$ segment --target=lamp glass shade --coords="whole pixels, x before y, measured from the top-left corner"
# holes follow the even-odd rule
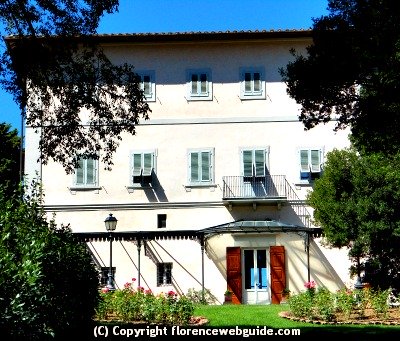
[[[108,217],[106,218],[104,222],[105,222],[105,226],[107,231],[114,231],[116,229],[117,223],[117,219],[110,213]]]

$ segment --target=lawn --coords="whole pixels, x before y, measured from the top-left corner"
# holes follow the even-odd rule
[[[355,340],[375,340],[387,337],[400,336],[400,326],[368,325],[321,325],[302,322],[296,322],[283,318],[278,315],[280,311],[288,310],[288,306],[284,304],[282,305],[219,305],[197,306],[194,315],[206,317],[209,321],[207,327],[217,328],[230,327],[253,328],[259,326],[266,326],[269,328],[273,328],[275,333],[280,329],[297,329],[300,331],[300,335],[305,337],[316,336],[337,336],[346,335],[346,339],[351,336]],[[285,331],[289,334],[289,330]]]

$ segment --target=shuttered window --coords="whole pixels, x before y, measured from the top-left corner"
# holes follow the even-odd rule
[[[155,152],[151,151],[147,152],[145,151],[141,152],[132,152],[131,165],[131,177],[133,185],[137,185],[150,184],[152,181],[152,177],[155,167]]]
[[[242,152],[242,175],[245,177],[265,177],[266,175],[267,159],[266,161],[267,149],[243,149]]]
[[[322,149],[315,148],[315,149],[303,148],[299,150],[300,174],[300,180],[305,181],[310,181],[320,176],[322,169],[322,157],[323,153]]]
[[[213,150],[209,149],[205,150],[189,150],[188,153],[188,180],[189,184],[193,185],[200,184],[209,184],[213,183]]]
[[[155,96],[155,72],[151,70],[149,71],[138,71],[137,74],[138,78],[139,76],[139,81],[142,92],[143,90],[144,96],[146,101],[155,101],[156,97]]]
[[[241,90],[240,95],[241,99],[265,99],[265,87],[264,72],[263,68],[247,67],[249,68],[240,68],[240,82]]]
[[[187,70],[187,77],[188,89],[187,100],[212,100],[212,90],[211,71],[208,69],[202,69],[200,70]]]
[[[84,159],[80,158],[78,161],[78,166],[75,170],[74,185],[79,186],[98,186],[98,160],[91,158]]]

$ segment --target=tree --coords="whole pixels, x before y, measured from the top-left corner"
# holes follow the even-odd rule
[[[306,50],[305,56],[292,49],[294,60],[279,70],[288,87],[288,94],[298,102],[302,107],[299,119],[304,123],[305,129],[310,129],[321,123],[337,118],[336,130],[349,126],[352,133],[352,141],[358,150],[368,152],[382,151],[386,153],[394,154],[400,151],[400,93],[400,5],[399,1],[385,0],[328,0],[328,15],[313,20],[312,34],[313,42]]]
[[[126,63],[119,65],[112,64],[98,44],[95,34],[100,19],[104,12],[111,13],[118,10],[118,0],[11,0],[0,3],[0,18],[3,22],[7,36],[5,40],[7,48],[2,55],[0,66],[0,81],[3,87],[12,94],[19,105],[23,116],[28,105],[27,124],[40,131],[40,141],[41,161],[44,165],[51,159],[62,164],[67,173],[73,172],[77,164],[77,153],[82,158],[100,158],[108,170],[113,165],[112,157],[118,146],[123,131],[135,135],[135,127],[141,117],[147,120],[150,109],[146,102],[133,66]]]
[[[348,248],[349,254],[354,260],[353,274],[357,269],[360,258],[360,270],[365,270],[365,280],[375,286],[384,289],[391,287],[400,290],[400,273],[397,268],[400,263],[400,214],[399,208],[400,202],[400,154],[388,159],[387,155],[375,153],[361,156],[353,148],[341,150],[333,150],[327,154],[327,159],[322,177],[316,180],[313,190],[308,193],[307,200],[314,209],[314,219],[316,224],[321,226],[326,240],[330,246],[341,248]]]
[[[4,123],[0,123],[0,184],[2,185],[5,192],[8,195],[18,188],[19,184],[20,150],[20,139],[17,130],[11,130],[11,125]]]
[[[99,299],[98,284],[98,273],[85,244],[77,241],[67,225],[57,228],[52,220],[48,221],[41,207],[39,187],[35,185],[24,190],[24,197],[21,193],[7,197],[0,194],[0,287],[0,332],[4,340],[68,340],[78,336],[84,339],[93,332],[93,320]]]

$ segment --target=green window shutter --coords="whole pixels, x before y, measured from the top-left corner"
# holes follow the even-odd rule
[[[300,164],[301,172],[308,172],[310,171],[309,160],[309,151],[307,150],[300,150]]]
[[[320,158],[320,150],[312,150],[310,151],[311,155],[311,171],[312,173],[316,173],[320,172],[320,163],[321,165]]]
[[[259,72],[255,72],[254,75],[254,92],[260,92],[261,90],[261,76]]]
[[[245,72],[244,75],[245,88],[245,92],[251,92],[252,90],[252,89],[251,82],[252,84],[251,77],[251,73],[249,72]]]
[[[151,96],[151,80],[149,75],[144,75],[143,78],[143,90],[145,95],[147,96]]]
[[[78,167],[75,169],[76,175],[75,174],[76,178],[75,184],[78,185],[83,185],[84,183],[84,160],[80,159],[79,159],[78,163]]]
[[[196,74],[192,74],[191,77],[191,92],[193,95],[197,95],[198,93],[198,75]]]
[[[265,175],[265,150],[254,150],[255,170],[255,176],[262,177],[266,176]]]
[[[95,183],[95,164],[94,166],[95,160],[91,158],[89,158],[85,160],[86,162],[86,184],[89,185],[94,185]]]
[[[206,151],[208,152],[201,152],[201,180],[207,182],[211,181],[210,180],[210,152]]]
[[[143,156],[143,176],[150,176],[152,172],[153,166],[153,153],[144,153]]]
[[[133,154],[133,176],[140,176],[142,173],[142,154],[140,153],[135,153],[137,154]]]
[[[200,75],[200,93],[203,94],[207,94],[208,92],[208,86],[207,79],[207,75],[203,73],[203,74]]]
[[[253,175],[253,155],[252,150],[244,150],[242,151],[243,169],[243,176],[248,177]]]
[[[190,182],[197,182],[200,180],[199,177],[199,153],[197,152],[191,152],[190,155]]]

